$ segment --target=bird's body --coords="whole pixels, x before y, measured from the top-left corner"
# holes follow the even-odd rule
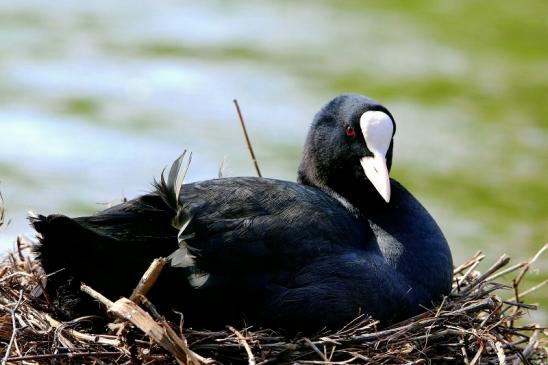
[[[395,180],[387,181],[391,201],[387,204],[364,175],[360,165],[339,158],[339,164],[331,168],[312,161],[320,157],[309,140],[300,170],[298,183],[262,178],[247,177],[215,179],[183,185],[179,195],[179,185],[161,180],[154,192],[103,211],[93,216],[73,219],[58,215],[33,218],[33,224],[41,236],[41,245],[36,248],[46,272],[63,271],[51,276],[51,287],[74,293],[81,280],[112,298],[128,294],[153,258],[171,255],[172,265],[162,276],[150,295],[154,304],[183,311],[188,324],[198,327],[219,327],[244,320],[249,323],[297,331],[310,331],[327,327],[334,328],[342,326],[361,314],[370,315],[386,324],[414,315],[449,291],[451,282],[451,255],[446,241],[434,220],[415,198]],[[72,308],[83,313],[89,304],[80,302]],[[366,99],[366,110],[371,109],[370,99]],[[320,111],[316,124],[323,121]],[[308,140],[317,138],[310,132]]]

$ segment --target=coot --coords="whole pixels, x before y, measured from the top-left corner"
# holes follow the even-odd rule
[[[172,265],[162,275],[150,294],[150,299],[163,310],[175,309],[183,312],[188,326],[211,328],[243,323],[301,332],[341,327],[360,314],[370,315],[386,325],[416,314],[449,292],[452,278],[452,259],[446,240],[433,218],[403,186],[389,177],[393,151],[394,119],[386,108],[372,99],[356,94],[344,94],[333,99],[316,114],[307,137],[297,183],[266,178],[248,177],[221,178],[181,185],[181,159],[175,163],[168,179],[157,182],[153,192],[110,208],[89,217],[71,218],[62,215],[36,216],[30,219],[39,236],[40,242],[35,249],[46,273],[50,274],[47,291],[58,297],[69,313],[87,314],[95,305],[78,293],[79,282],[85,282],[112,299],[129,294],[152,260],[161,256],[170,256]]]

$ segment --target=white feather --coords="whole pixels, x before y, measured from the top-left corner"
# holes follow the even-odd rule
[[[188,276],[188,280],[190,284],[193,288],[197,289],[201,287],[206,283],[210,276],[210,274],[206,272],[203,271],[199,272],[193,273]]]
[[[170,255],[169,254],[168,259],[172,267],[179,267],[181,268],[192,267],[196,264],[194,260],[195,258],[189,251],[184,240],[180,244],[180,248],[175,251]]]

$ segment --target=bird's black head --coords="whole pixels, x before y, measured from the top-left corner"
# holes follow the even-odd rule
[[[386,202],[390,200],[390,184],[388,174],[392,161],[393,137],[395,130],[394,118],[386,108],[370,98],[356,94],[343,94],[332,100],[317,113],[312,124],[305,144],[303,158],[298,171],[298,179],[300,183],[330,189],[352,201],[352,194],[364,186],[373,186]]]

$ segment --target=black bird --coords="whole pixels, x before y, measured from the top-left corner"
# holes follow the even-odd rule
[[[361,314],[369,315],[387,325],[418,313],[450,291],[452,276],[452,258],[447,242],[435,221],[416,199],[400,184],[389,177],[393,151],[394,119],[386,108],[372,99],[356,94],[344,94],[330,101],[314,118],[305,145],[297,183],[257,177],[222,178],[182,185],[182,160],[175,161],[166,183],[162,175],[153,192],[105,210],[89,217],[71,218],[62,215],[38,216],[30,218],[41,240],[35,249],[46,272],[50,273],[48,291],[57,294],[72,313],[85,313],[93,303],[79,295],[79,282],[85,282],[112,299],[129,294],[154,257],[170,256],[172,265],[162,275],[150,294],[151,301],[163,309],[183,310],[187,325],[210,328],[245,322],[255,325],[302,332],[341,327]],[[78,298],[74,303],[65,298]]]

